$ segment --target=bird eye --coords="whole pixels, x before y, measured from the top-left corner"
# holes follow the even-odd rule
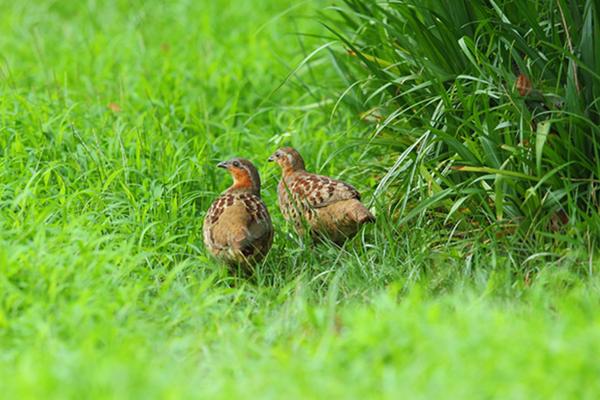
[[[241,164],[237,161],[234,161],[233,164],[234,167],[239,167],[240,165]]]

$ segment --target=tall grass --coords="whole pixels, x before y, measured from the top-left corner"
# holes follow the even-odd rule
[[[218,0],[0,1],[0,394],[7,399],[124,398],[391,398],[406,397],[495,398],[597,398],[600,391],[597,357],[600,335],[598,263],[578,248],[555,259],[534,255],[524,261],[502,250],[494,240],[475,242],[463,233],[466,228],[485,229],[483,215],[496,222],[491,192],[481,188],[495,182],[482,173],[451,170],[457,166],[484,167],[485,154],[473,127],[477,122],[505,118],[513,111],[469,90],[489,87],[472,79],[444,78],[428,88],[419,84],[435,79],[415,75],[414,81],[384,83],[404,65],[369,69],[392,59],[389,42],[376,42],[372,51],[356,43],[375,26],[345,6],[342,12],[358,22],[356,27],[334,25],[357,56],[333,54],[335,65],[311,62],[311,50],[323,39],[312,37],[299,46],[294,31],[324,33],[315,21],[290,15],[313,15],[320,2]],[[299,147],[311,169],[352,182],[376,208],[378,221],[343,247],[302,246],[286,226],[276,205],[276,187],[280,172],[265,161],[283,143]],[[202,245],[202,221],[209,204],[232,182],[214,164],[235,154],[254,160],[264,181],[263,195],[276,227],[275,245],[251,279],[234,278],[209,256]],[[442,135],[444,119],[460,127],[456,141],[478,156],[479,164],[460,158]],[[352,109],[378,124],[370,147],[358,143],[364,129]],[[336,80],[336,70],[350,88],[338,103],[323,96]],[[552,119],[540,169],[547,175],[549,152],[557,123]],[[564,107],[550,113],[530,112],[537,119],[565,117]],[[390,203],[392,212],[412,225],[399,227],[384,214]],[[429,96],[457,106],[451,109],[426,104]],[[451,230],[435,229],[449,214],[448,223],[463,225]],[[576,202],[593,203],[571,193],[575,217],[580,217]],[[477,69],[466,61],[464,75],[477,76]],[[517,157],[503,171],[517,173]],[[581,279],[582,258],[591,278]],[[534,245],[514,243],[514,247],[538,251]],[[489,208],[478,214],[473,206],[480,203]],[[539,186],[539,192],[552,189],[550,181]],[[425,102],[412,107],[403,97]],[[439,223],[415,224],[412,217]],[[513,99],[525,102],[509,84]],[[500,133],[517,132],[511,124]],[[470,111],[475,117],[460,126]],[[539,92],[539,81],[528,75]],[[388,174],[382,168],[397,163]],[[367,161],[380,157],[379,166]]]
[[[467,1],[413,0],[392,1],[346,0],[325,13],[325,26],[344,48],[330,51],[334,66],[347,84],[337,100],[374,124],[369,140],[396,155],[393,161],[387,160],[388,169],[376,191],[376,196],[386,196],[392,205],[390,210],[403,224],[419,217],[441,221],[460,230],[488,230],[495,235],[509,234],[520,240],[553,241],[599,237],[600,126],[600,7],[597,1],[541,0],[536,1],[490,0]]]

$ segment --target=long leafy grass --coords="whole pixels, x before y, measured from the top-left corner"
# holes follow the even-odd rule
[[[347,85],[338,99],[377,125],[371,131],[372,143],[383,146],[398,154],[395,164],[389,170],[377,191],[392,190],[391,198],[398,202],[391,209],[407,222],[435,208],[446,213],[446,223],[460,225],[460,230],[470,229],[474,223],[492,225],[494,233],[504,229],[522,240],[540,243],[552,232],[560,232],[564,236],[597,237],[598,205],[597,197],[600,112],[600,41],[600,9],[595,1],[486,1],[461,1],[449,3],[438,1],[360,1],[348,0],[326,12],[326,27],[344,49],[330,52],[334,63]]]
[[[574,193],[567,226],[543,239],[524,241],[488,227],[496,208],[486,202],[491,192],[472,185],[493,185],[478,172],[462,182],[465,173],[434,169],[450,151],[434,130],[426,137],[414,116],[405,122],[372,124],[396,106],[387,86],[365,103],[364,96],[375,81],[352,61],[375,56],[355,47],[354,56],[335,53],[341,41],[320,25],[315,15],[326,8],[321,2],[131,1],[97,2],[41,2],[0,2],[0,393],[7,398],[226,398],[435,397],[596,398],[599,391],[597,357],[599,335],[597,262],[584,230],[576,229],[580,206],[589,207],[596,201]],[[310,169],[350,181],[377,213],[377,222],[341,249],[302,243],[285,224],[276,206],[277,171],[265,160],[280,144],[293,144],[303,153]],[[229,275],[205,253],[200,232],[205,209],[230,182],[214,164],[235,154],[254,160],[262,175],[265,198],[277,229],[274,248],[249,280]],[[509,115],[508,106],[490,106],[473,93],[471,108],[491,119]],[[539,179],[553,167],[548,135]],[[454,156],[449,166],[486,167]],[[446,97],[452,81],[438,82],[438,96]],[[477,217],[473,204],[484,206],[488,220]],[[539,196],[552,188],[553,181],[539,186]],[[396,135],[411,124],[415,135]],[[345,96],[335,96],[336,87],[349,88]],[[595,118],[591,104],[587,112],[581,121]],[[415,89],[415,104],[425,96]],[[330,59],[318,58],[330,49]],[[455,194],[464,189],[465,201]],[[375,133],[367,144],[363,137]]]

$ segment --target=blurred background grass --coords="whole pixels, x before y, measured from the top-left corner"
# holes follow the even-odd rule
[[[568,102],[568,55],[529,32],[521,18],[515,32],[553,52],[546,67],[524,59],[516,72],[500,45],[492,2],[464,3],[455,16],[444,16],[440,2],[389,4],[347,2],[330,7],[324,2],[129,1],[43,2],[0,2],[0,389],[7,398],[71,398],[310,397],[426,397],[595,398],[598,392],[598,281],[595,275],[595,156],[576,154],[577,165],[543,145],[539,167],[536,150],[519,148],[536,141],[535,118],[567,121],[563,111],[542,109]],[[356,186],[378,214],[378,222],[340,250],[325,246],[305,248],[287,229],[275,204],[276,171],[265,160],[282,143],[299,147],[311,170],[343,178]],[[278,230],[273,250],[249,282],[228,276],[205,253],[200,235],[204,210],[230,180],[213,165],[235,154],[256,162],[265,183],[263,193]],[[556,131],[558,138],[597,133],[597,97],[592,93],[582,109],[571,110],[584,125]],[[560,188],[552,169],[559,167],[590,179],[590,185],[571,184],[559,202],[544,201]],[[409,22],[428,24],[444,50],[437,60],[457,63],[440,70],[432,54],[440,52],[435,39],[409,36],[421,32]],[[514,83],[523,72],[540,95],[529,106]],[[558,20],[544,29],[559,43],[565,36]],[[491,46],[455,45],[466,33]],[[514,179],[485,167],[531,175],[536,180]],[[535,9],[540,21],[557,16],[548,8]],[[552,219],[561,210],[568,218],[553,228]],[[511,149],[502,148],[504,138],[514,138]],[[522,3],[506,2],[501,8],[508,11]],[[566,138],[554,148],[571,149]],[[467,16],[482,23],[464,26]],[[501,122],[515,118],[521,128]],[[503,135],[487,135],[498,125]]]

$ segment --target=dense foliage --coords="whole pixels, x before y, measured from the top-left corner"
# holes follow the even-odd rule
[[[405,222],[434,207],[446,215],[446,221],[467,229],[475,223],[494,226],[494,232],[503,229],[512,234],[515,225],[520,239],[538,239],[550,232],[600,235],[598,187],[600,176],[600,9],[596,1],[561,0],[525,1],[516,0],[444,1],[437,0],[365,1],[348,0],[326,13],[326,26],[344,45],[349,55],[332,52],[337,69],[349,84],[339,98],[377,126],[372,130],[373,141],[400,154],[376,191],[391,190],[395,210]]]

